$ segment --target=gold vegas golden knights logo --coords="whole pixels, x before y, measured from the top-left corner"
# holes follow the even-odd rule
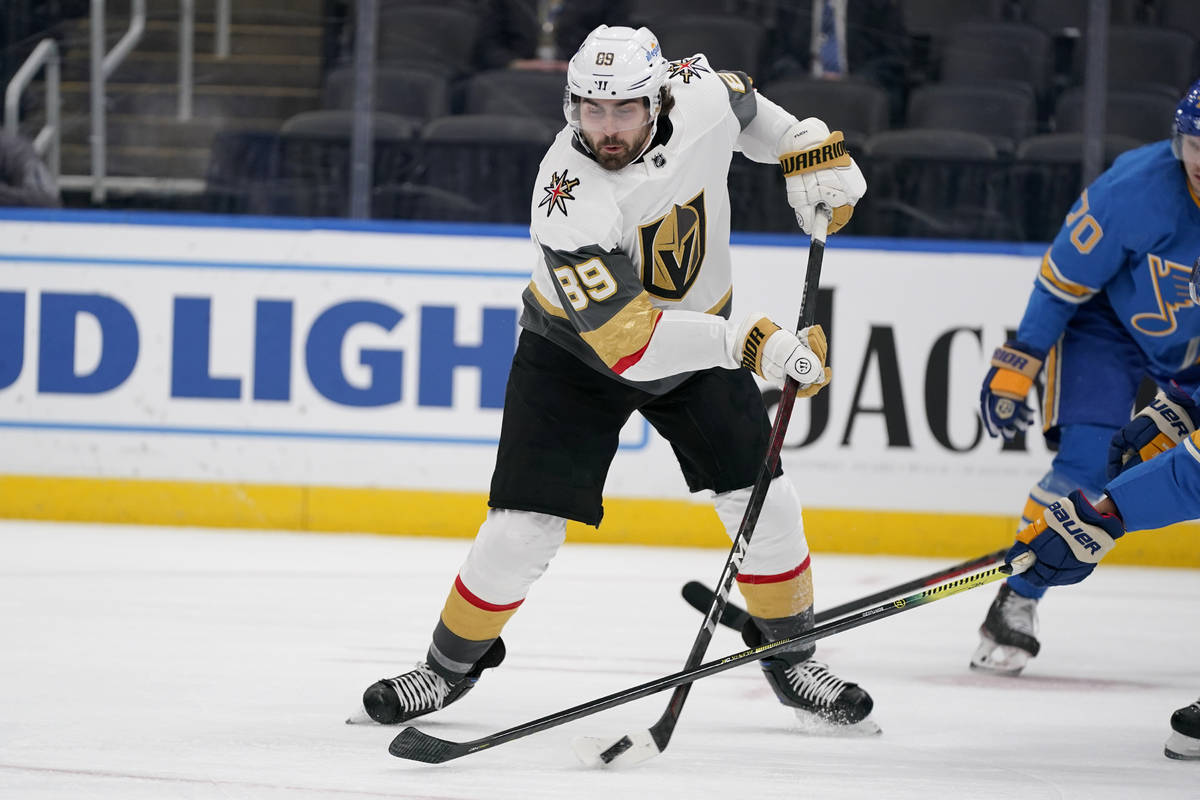
[[[707,221],[705,213],[704,194],[702,190],[697,196],[683,205],[676,205],[664,216],[639,228],[641,250],[643,287],[652,295],[666,299],[681,299],[696,280],[705,255]]]

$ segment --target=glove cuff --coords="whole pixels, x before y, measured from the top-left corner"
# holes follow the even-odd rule
[[[841,131],[834,131],[822,142],[812,147],[782,155],[779,159],[785,178],[791,177],[823,169],[838,167],[849,167],[853,162],[846,149]]]
[[[1200,411],[1190,399],[1176,392],[1170,392],[1160,389],[1149,405],[1141,412],[1152,419],[1156,427],[1170,438],[1172,445],[1176,445],[1197,429],[1197,420],[1200,416]],[[1148,460],[1144,455],[1142,460]]]
[[[1085,563],[1096,564],[1115,546],[1115,540],[1124,534],[1124,529],[1117,517],[1097,512],[1087,499],[1078,489],[1054,502],[1042,514],[1047,527],[1056,532],[1067,544],[1076,558]]]
[[[1035,380],[1041,369],[1043,361],[1040,355],[1036,355],[1019,342],[1009,342],[995,349],[990,363],[996,370],[989,383],[989,390],[998,395],[1023,400],[1029,393]]]
[[[740,366],[749,368],[762,378],[767,379],[763,369],[763,360],[766,342],[775,332],[781,330],[779,326],[766,317],[753,314],[743,322],[738,331],[734,356]]]

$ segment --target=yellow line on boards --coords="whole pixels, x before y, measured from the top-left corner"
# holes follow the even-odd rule
[[[486,496],[482,493],[146,480],[23,476],[0,476],[0,518],[185,526],[272,529],[472,538],[486,514]],[[924,556],[959,560],[995,550],[1012,541],[1016,528],[1014,519],[1005,516],[811,508],[804,511],[805,532],[814,553],[827,552]],[[605,518],[598,529],[570,522],[567,541],[579,542],[727,548],[729,542],[709,502],[612,498],[605,501]],[[1141,532],[1125,536],[1105,562],[1154,566],[1200,567],[1199,527],[1190,523],[1152,532]]]

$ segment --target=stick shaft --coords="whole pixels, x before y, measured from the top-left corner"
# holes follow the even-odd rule
[[[853,629],[1022,572],[1034,562],[1033,554],[1026,552],[1009,564],[1002,564],[923,589],[915,594],[866,609],[857,614],[819,625],[804,633],[752,648],[572,707],[476,740],[458,743],[429,736],[414,728],[405,728],[393,741],[389,751],[397,757],[433,763],[455,759],[582,718],[674,687],[678,687],[763,658],[780,649],[800,647],[842,632]]]
[[[854,600],[823,610],[815,615],[815,622],[820,623],[855,612],[875,603],[892,598],[898,595],[935,584],[994,563],[1003,559],[1008,547],[959,563],[935,572]]]
[[[786,380],[776,411],[766,456],[753,487],[747,507],[718,582],[716,595],[684,664],[684,670],[692,669],[702,662],[750,542],[776,469],[798,388],[798,382],[789,376]],[[818,208],[814,220],[800,310],[797,332],[812,324],[816,311],[816,298],[822,265],[829,219],[822,208]],[[675,689],[663,713],[650,729],[650,733],[660,752],[667,747],[691,688],[686,682]]]
[[[931,573],[815,613],[815,623],[820,624],[859,611],[868,606],[948,579],[992,564],[1003,559],[1008,549],[1004,548],[984,555],[943,568]],[[704,612],[710,607],[715,593],[699,581],[690,581],[684,588],[683,595],[687,602],[699,611]],[[733,602],[728,600],[720,616],[720,623],[732,629],[740,631],[749,618],[748,612]]]

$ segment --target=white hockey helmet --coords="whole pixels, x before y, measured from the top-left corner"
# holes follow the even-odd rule
[[[628,27],[600,25],[588,35],[568,64],[564,113],[569,124],[578,132],[580,128],[579,100],[584,98],[601,99],[622,99],[645,98],[649,101],[650,121],[655,121],[661,108],[660,90],[668,75],[668,63],[663,56],[656,36],[644,26],[636,29]]]

